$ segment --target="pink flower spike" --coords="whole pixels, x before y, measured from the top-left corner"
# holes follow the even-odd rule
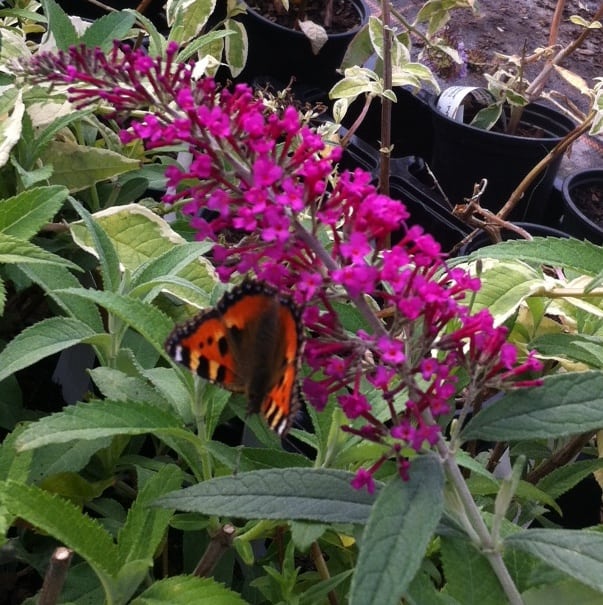
[[[375,484],[374,479],[370,471],[363,468],[357,470],[354,478],[351,482],[352,487],[357,490],[359,490],[366,487],[368,494],[374,494],[375,490]]]

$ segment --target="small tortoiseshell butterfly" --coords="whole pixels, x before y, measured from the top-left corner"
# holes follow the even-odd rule
[[[300,391],[297,375],[304,343],[300,308],[288,297],[281,294],[274,288],[262,282],[246,279],[243,283],[224,295],[214,308],[203,311],[184,324],[176,326],[166,341],[165,348],[172,358],[200,376],[231,391],[245,394],[248,400],[248,413],[261,413],[269,426],[281,437],[286,435],[300,406]]]

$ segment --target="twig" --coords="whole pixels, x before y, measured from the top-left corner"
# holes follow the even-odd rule
[[[237,529],[231,524],[224,524],[211,538],[210,542],[192,574],[201,577],[209,577],[219,560],[223,555],[231,546]]]
[[[556,469],[566,464],[575,457],[592,438],[596,432],[592,431],[574,437],[562,448],[549,458],[542,463],[527,475],[526,480],[531,483],[535,484]]]
[[[49,566],[46,572],[38,601],[38,605],[57,605],[64,583],[66,579],[73,553],[73,551],[65,547],[57,547],[53,553],[50,560]]]
[[[327,566],[318,542],[314,541],[311,546],[311,555],[317,570],[322,580],[329,580],[331,576]],[[338,601],[336,593],[332,590],[327,593],[327,595],[330,605],[338,605]]]

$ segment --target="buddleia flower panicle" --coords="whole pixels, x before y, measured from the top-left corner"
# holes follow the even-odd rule
[[[166,169],[169,191],[164,197],[165,204],[178,203],[199,238],[214,240],[212,257],[221,278],[226,281],[234,274],[252,274],[291,294],[304,309],[304,323],[310,336],[304,354],[310,373],[303,383],[308,400],[320,410],[334,396],[349,421],[343,429],[360,438],[383,445],[383,455],[369,468],[358,469],[353,486],[374,491],[374,475],[386,460],[395,459],[400,476],[407,479],[409,468],[408,450],[419,452],[433,446],[441,436],[437,419],[450,413],[461,390],[460,375],[470,385],[472,394],[539,384],[533,377],[542,367],[532,352],[519,362],[516,348],[507,342],[506,328],[496,325],[487,309],[473,314],[466,302],[481,284],[461,268],[448,268],[438,242],[413,223],[404,203],[379,193],[369,172],[335,170],[343,151],[337,147],[326,148],[323,139],[302,120],[293,105],[274,112],[245,84],[223,89],[210,77],[195,78],[193,65],[176,63],[177,46],[169,44],[165,58],[149,58],[143,51],[116,45],[109,54],[80,47],[65,53],[36,55],[20,72],[31,81],[67,84],[71,100],[80,108],[93,103],[108,103],[124,125],[120,138],[125,144],[139,138],[148,149],[181,144],[193,156],[188,166],[173,165]],[[364,325],[353,328],[343,322],[336,303],[350,300],[356,304]],[[395,243],[379,251],[374,243],[390,236]],[[239,234],[232,245],[224,243],[224,232]]]

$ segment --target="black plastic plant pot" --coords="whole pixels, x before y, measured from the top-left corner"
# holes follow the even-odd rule
[[[488,186],[481,199],[481,205],[494,212],[499,211],[510,195],[532,168],[550,152],[561,139],[574,128],[573,121],[557,111],[539,104],[526,105],[521,122],[522,126],[535,128],[543,136],[536,138],[523,137],[483,130],[454,120],[444,115],[437,110],[433,103],[434,146],[431,162],[431,168],[443,189],[453,204],[463,203],[463,199],[472,195],[474,185],[484,178],[488,179]],[[513,220],[520,220],[547,224],[548,214],[547,205],[561,160],[561,155],[542,172],[519,202],[509,218]]]
[[[563,208],[562,227],[570,234],[580,239],[586,239],[598,245],[603,244],[603,169],[595,169],[583,170],[572,173],[565,178],[562,185],[562,196]]]
[[[108,14],[107,10],[83,0],[57,0],[57,2],[68,15],[74,15],[90,20],[94,20]],[[163,8],[165,4],[165,0],[152,0],[145,11],[145,15],[161,30],[165,30],[167,26]],[[128,9],[136,9],[141,0],[104,0],[104,4],[109,7],[119,10]]]
[[[513,223],[526,231],[533,237],[554,237],[569,238],[568,233],[546,225],[522,222]],[[459,256],[466,256],[479,249],[493,244],[488,234],[482,231],[466,244],[459,249]],[[509,230],[501,230],[501,236],[503,241],[521,239],[521,237],[517,232]]]
[[[397,103],[392,103],[391,128],[392,157],[399,158],[409,156],[418,156],[427,160],[431,158],[433,150],[433,135],[432,110],[429,104],[433,102],[433,95],[424,90],[414,93],[410,89],[399,87],[393,88],[397,98]],[[355,134],[377,150],[380,148],[381,134],[381,113],[382,105],[378,98],[375,98]],[[350,105],[342,124],[348,129],[358,116],[364,104],[364,96]]]
[[[237,17],[245,27],[248,38],[248,56],[245,68],[236,80],[250,82],[259,76],[272,76],[286,83],[293,77],[300,83],[311,84],[327,92],[338,78],[337,72],[349,43],[363,25],[367,22],[370,11],[364,0],[335,0],[335,4],[339,2],[351,2],[358,14],[358,26],[345,32],[329,34],[327,41],[317,54],[313,52],[309,38],[300,31],[284,27],[269,20],[256,11],[251,0],[247,6],[247,12]]]
[[[407,221],[409,226],[418,225],[437,240],[444,252],[448,252],[468,235],[470,230],[464,223],[452,215],[445,202],[438,193],[420,180],[413,173],[414,167],[418,160],[414,157],[396,159],[392,164],[392,175],[390,179],[390,197],[401,201],[410,213],[410,217]],[[394,233],[393,244],[397,240]]]

